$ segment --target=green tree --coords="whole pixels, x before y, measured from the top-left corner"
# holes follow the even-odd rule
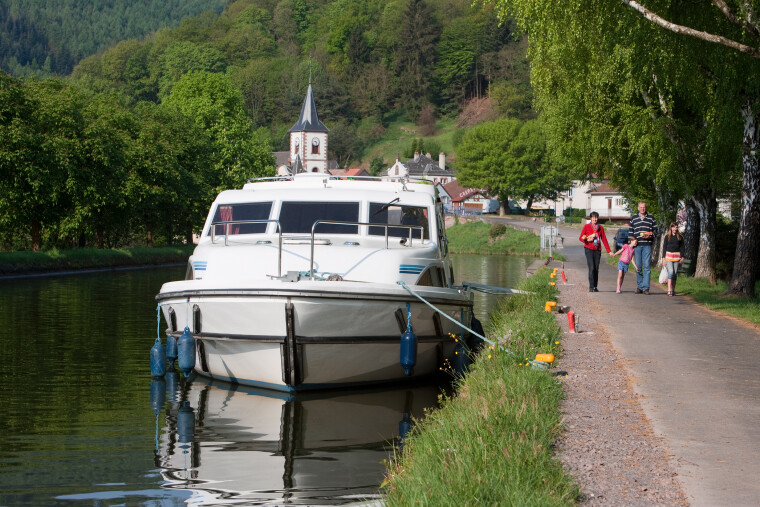
[[[126,207],[123,185],[128,169],[128,154],[137,122],[132,113],[121,104],[121,99],[114,94],[101,94],[90,98],[83,109],[84,125],[82,136],[82,162],[69,184],[69,191],[72,201],[72,210],[61,220],[61,228],[71,234],[84,236],[89,232],[94,233],[96,246],[103,249],[107,233],[114,237],[129,234],[128,224],[123,218]]]
[[[476,63],[480,50],[483,45],[484,33],[481,26],[472,18],[459,18],[454,20],[442,30],[438,46],[438,59],[436,65],[436,72],[439,86],[442,94],[449,102],[456,104],[466,98],[468,85],[473,87],[477,78],[475,70]]]
[[[760,117],[760,95],[757,64],[752,59],[760,58],[760,29],[750,12],[759,7],[756,3],[720,2],[718,10],[709,4],[683,9],[665,2],[650,2],[650,11],[634,1],[623,0],[616,7],[587,2],[570,6],[538,0],[525,0],[513,2],[499,1],[496,5],[511,9],[530,32],[533,58],[533,79],[539,104],[556,119],[558,146],[574,163],[591,162],[593,167],[620,175],[628,171],[631,190],[638,192],[646,181],[657,190],[660,205],[670,205],[678,193],[702,201],[700,223],[703,231],[712,231],[713,193],[722,180],[715,175],[730,170],[741,159],[744,185],[741,193],[745,196],[730,293],[752,296],[760,268],[760,261],[754,253],[760,245],[760,172],[757,149],[760,133],[756,126]],[[708,279],[713,270],[708,257],[703,263]],[[710,253],[712,244],[703,241],[699,248]],[[733,153],[727,161],[718,159],[717,153]],[[567,122],[573,106],[578,120]],[[563,134],[570,134],[570,144],[560,140]]]
[[[197,71],[184,75],[177,83],[165,103],[167,106],[174,107],[187,116],[193,118],[196,123],[208,132],[215,145],[214,154],[215,181],[213,186],[218,192],[224,189],[240,187],[250,177],[274,175],[274,159],[268,147],[257,143],[253,140],[251,124],[243,106],[243,96],[226,75]]]
[[[24,86],[0,72],[0,91],[3,114],[0,126],[0,138],[3,142],[3,154],[0,158],[0,214],[2,221],[16,231],[30,235],[33,251],[40,251],[43,238],[43,227],[55,227],[70,208],[71,204],[67,186],[80,164],[83,121],[81,112],[82,104],[81,97],[72,89],[59,80],[31,81]]]
[[[203,71],[214,73],[223,73],[226,69],[226,61],[222,52],[206,43],[201,44],[187,41],[177,41],[170,44],[163,53],[162,57],[163,71],[160,80],[160,97],[166,97],[171,91],[173,85],[184,75],[190,72]]]
[[[508,203],[508,199],[527,199],[529,203],[538,198],[556,199],[557,192],[568,187],[569,179],[566,173],[558,170],[550,161],[546,151],[546,140],[540,123],[535,120],[525,122],[515,119],[505,118],[499,120],[478,125],[464,135],[457,154],[458,171],[456,176],[462,185],[478,188],[487,188],[491,194],[498,196],[501,203],[501,214]]]
[[[175,236],[183,235],[187,241],[192,241],[192,232],[201,226],[206,211],[216,193],[214,185],[218,179],[213,171],[215,142],[203,127],[174,108],[158,106],[148,102],[142,102],[135,108],[135,115],[141,119],[127,153],[128,169],[123,185],[123,193],[128,206],[131,227],[144,232],[147,245],[152,246],[159,235],[165,236],[170,244]]]
[[[428,92],[433,75],[432,70],[435,64],[436,54],[436,45],[440,32],[440,28],[425,0],[409,0],[401,24],[397,49],[395,56],[395,69],[399,78],[401,99],[415,118],[424,105],[429,101]]]

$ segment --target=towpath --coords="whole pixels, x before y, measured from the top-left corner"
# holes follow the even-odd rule
[[[760,329],[705,309],[684,296],[667,297],[666,292],[655,280],[659,270],[654,270],[651,295],[635,294],[635,273],[628,273],[621,294],[615,294],[617,269],[601,261],[599,293],[588,293],[585,258],[577,229],[560,227],[565,246],[560,251],[567,259],[564,264],[569,286],[560,286],[560,303],[581,314],[581,327],[587,334],[570,335],[573,340],[566,340],[564,346],[572,348],[559,365],[572,378],[575,369],[602,370],[610,364],[583,365],[585,355],[572,352],[611,347],[613,368],[624,372],[644,413],[640,423],[651,425],[653,439],[664,443],[667,460],[657,468],[672,468],[688,503],[695,506],[760,506],[760,339]],[[646,479],[641,479],[640,491],[624,500],[598,483],[599,467],[591,463],[586,495],[591,501],[596,493],[601,504],[665,504],[674,501],[671,496],[647,496]],[[624,431],[615,436],[599,435],[610,446],[626,446],[625,437],[648,433],[646,427],[638,432]],[[537,228],[543,225],[540,221],[488,218],[522,228]],[[604,461],[604,444],[599,444],[598,449],[574,449],[575,453],[602,453],[598,460]],[[572,406],[573,389],[567,389],[567,406]],[[614,383],[606,391],[616,391]],[[576,475],[584,475],[583,470],[575,470]]]

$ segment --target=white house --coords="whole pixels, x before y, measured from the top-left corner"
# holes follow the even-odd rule
[[[573,180],[572,186],[566,191],[561,192],[556,200],[546,200],[536,201],[532,204],[534,209],[551,209],[556,211],[557,216],[562,215],[567,208],[584,209],[587,217],[593,211],[598,212],[601,220],[612,220],[619,221],[630,218],[633,211],[629,204],[619,191],[611,186],[607,179],[598,182]],[[520,206],[525,206],[528,202],[520,201]]]
[[[442,151],[439,155],[437,165],[432,159],[429,153],[425,155],[415,153],[414,158],[410,159],[403,163],[397,158],[394,164],[388,170],[380,175],[392,178],[414,177],[415,178],[428,180],[435,184],[445,185],[450,182],[456,179],[451,171],[446,168],[445,159],[445,155]]]

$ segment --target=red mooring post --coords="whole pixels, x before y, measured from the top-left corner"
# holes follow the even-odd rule
[[[563,284],[566,284],[566,277],[564,269],[561,272],[561,273]]]
[[[575,326],[574,313],[572,312],[568,312],[567,314],[568,318],[569,332],[571,333],[575,333]]]

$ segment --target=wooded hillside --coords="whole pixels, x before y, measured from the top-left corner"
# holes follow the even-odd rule
[[[74,70],[73,78],[95,89],[115,88],[134,101],[162,102],[170,93],[175,83],[188,72],[197,71],[225,74],[242,91],[254,128],[265,127],[273,138],[273,149],[287,149],[286,131],[296,119],[311,74],[319,113],[331,130],[331,158],[361,160],[367,145],[382,135],[389,121],[407,113],[412,121],[427,118],[428,123],[444,115],[455,118],[467,99],[490,95],[497,111],[523,115],[530,111],[528,67],[525,57],[526,46],[511,30],[508,23],[500,24],[491,7],[472,6],[469,0],[426,2],[422,0],[241,0],[231,3],[221,15],[205,14],[183,20],[176,29],[163,29],[144,39],[128,39],[103,53],[83,59]]]
[[[223,0],[10,0],[0,2],[0,69],[17,76],[46,76],[52,74],[67,75],[82,58],[103,50],[121,40],[148,35],[161,27],[176,26],[182,18],[197,15],[205,11],[221,12],[227,2]]]

